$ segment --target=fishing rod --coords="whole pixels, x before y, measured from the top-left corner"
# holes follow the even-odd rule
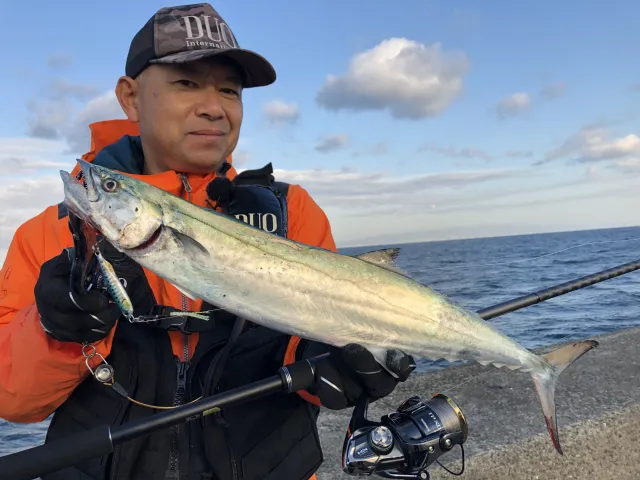
[[[202,417],[226,407],[238,405],[258,398],[277,393],[291,393],[308,388],[313,384],[315,377],[315,364],[327,354],[280,367],[277,374],[262,380],[218,394],[211,396],[155,414],[150,418],[131,421],[119,426],[102,425],[60,440],[0,457],[0,479],[5,480],[28,480],[54,472],[82,461],[112,453],[116,445],[163,428]]]
[[[640,269],[640,260],[637,260],[604,270],[573,280],[549,287],[539,291],[518,297],[508,301],[476,311],[483,319],[488,320],[559,296],[593,285],[597,283],[617,277]]]
[[[343,470],[352,475],[373,474],[395,478],[428,479],[427,467],[443,454],[466,441],[468,429],[463,413],[451,399],[443,395],[437,395],[426,402],[415,396],[403,402],[393,414],[383,416],[380,422],[371,422],[366,419],[368,399],[360,399],[354,409],[343,447]],[[208,397],[155,414],[152,418],[136,420],[112,427],[105,425],[49,443],[0,457],[0,475],[3,480],[27,480],[62,469],[88,459],[112,453],[116,445],[156,430],[204,416],[221,408],[233,406],[276,393],[288,394],[308,388],[315,380],[314,365],[322,356],[281,367],[276,375],[229,391]],[[640,260],[638,260],[592,274],[476,311],[483,319],[488,320],[609,279],[640,269]],[[413,430],[409,432],[410,426],[426,421],[432,422],[437,418],[429,434],[417,441]],[[417,471],[399,475],[390,471],[407,464],[420,466]],[[367,454],[358,456],[352,453],[362,451],[362,446],[368,446]],[[396,439],[399,444],[389,445],[389,439]]]

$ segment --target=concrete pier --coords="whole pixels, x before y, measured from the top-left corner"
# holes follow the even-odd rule
[[[435,463],[430,470],[432,479],[496,480],[509,479],[553,480],[557,479],[640,480],[640,327],[593,338],[600,342],[599,347],[587,353],[561,374],[556,390],[556,405],[560,440],[565,455],[557,454],[548,435],[536,392],[528,374],[472,364],[416,375],[397,387],[393,394],[370,405],[368,417],[373,420],[396,409],[403,400],[416,394],[428,399],[436,393],[443,393],[451,397],[463,411],[469,425],[469,437],[465,445],[465,473],[459,477],[452,476]],[[339,412],[325,410],[321,413],[319,424],[325,457],[325,462],[318,473],[319,480],[354,478],[340,471],[340,458],[342,443],[352,409]],[[460,472],[461,447],[457,447],[439,460],[453,472]],[[546,352],[558,348],[561,344],[537,351]]]

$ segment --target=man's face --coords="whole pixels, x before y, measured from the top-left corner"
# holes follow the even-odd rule
[[[230,155],[237,145],[243,114],[241,79],[236,69],[228,64],[212,59],[177,65],[152,65],[145,70],[134,86],[128,100],[121,102],[130,120],[138,122],[147,165],[147,173],[156,173],[170,169],[182,172],[199,173],[208,173],[216,170],[226,157]],[[127,101],[132,105],[126,108]]]

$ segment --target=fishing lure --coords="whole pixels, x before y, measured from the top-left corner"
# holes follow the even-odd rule
[[[108,292],[125,317],[132,323],[147,322],[152,322],[168,318],[159,315],[155,315],[134,317],[134,310],[132,302],[125,288],[120,281],[111,263],[103,257],[96,244],[93,249],[98,262],[99,268],[102,274],[102,282],[105,286]],[[188,316],[205,320],[209,320],[208,313],[220,309],[214,309],[201,312],[190,312],[178,311],[169,313],[168,317],[181,316]]]
[[[103,281],[109,293],[114,301],[128,320],[132,322],[134,318],[133,313],[133,306],[125,288],[122,284],[117,276],[113,267],[102,255],[98,248],[94,248],[95,255],[97,259],[100,270],[103,276]]]

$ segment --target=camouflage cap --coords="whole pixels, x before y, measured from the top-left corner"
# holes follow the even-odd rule
[[[269,85],[275,81],[276,75],[273,66],[262,56],[252,51],[239,48],[236,38],[228,25],[212,6],[206,3],[160,8],[138,32],[132,40],[125,68],[125,75],[135,78],[150,64],[166,64],[183,63],[219,55],[223,55],[234,60],[244,70],[246,82],[243,87],[248,88]]]

